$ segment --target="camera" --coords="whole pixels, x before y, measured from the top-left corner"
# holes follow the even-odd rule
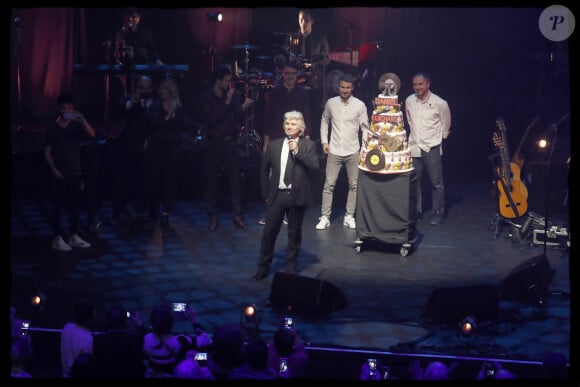
[[[68,120],[75,120],[77,118],[77,114],[74,112],[64,112],[62,115],[63,119]]]
[[[286,373],[288,370],[288,366],[287,359],[285,358],[280,358],[279,367],[279,372],[282,373]]]
[[[197,352],[194,357],[195,360],[198,361],[207,361],[207,353],[203,352]]]
[[[387,366],[383,366],[381,370],[382,372],[382,379],[390,379],[391,377],[391,372],[389,367]]]
[[[284,327],[289,329],[293,327],[293,321],[292,317],[285,317],[284,320]]]
[[[486,362],[483,364],[484,372],[484,377],[490,379],[494,379],[496,375],[496,372],[495,367],[492,363]]]
[[[185,312],[187,305],[186,303],[173,303],[173,311],[176,312]]]
[[[371,376],[375,376],[377,371],[377,360],[374,358],[369,358],[367,359],[367,363],[369,370],[369,375]]]
[[[21,331],[21,335],[23,336],[27,336],[28,334],[29,327],[30,323],[29,321],[21,321],[21,327],[20,325]]]

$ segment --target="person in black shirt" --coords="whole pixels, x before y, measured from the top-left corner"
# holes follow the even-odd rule
[[[144,150],[144,187],[142,200],[138,212],[138,219],[144,218],[145,209],[150,208],[156,192],[160,193],[163,208],[160,215],[160,226],[166,228],[169,224],[169,215],[174,209],[178,188],[177,182],[180,168],[180,158],[183,154],[184,146],[184,139],[188,134],[193,132],[196,127],[183,108],[179,96],[179,91],[175,80],[168,78],[159,85],[158,92],[163,111],[161,116],[154,124],[154,129],[145,141]]]
[[[241,95],[232,87],[233,71],[228,65],[221,65],[216,68],[212,74],[210,88],[200,97],[201,113],[201,119],[204,126],[207,139],[205,162],[205,174],[207,209],[210,218],[209,229],[213,232],[217,227],[217,206],[218,188],[222,171],[227,174],[229,185],[229,193],[232,209],[233,222],[236,227],[245,230],[246,226],[242,217],[242,204],[241,181],[239,167],[237,143],[245,112],[253,103],[252,99],[245,97],[243,103]]]
[[[75,109],[75,98],[69,94],[60,94],[57,100],[59,114],[55,122],[47,128],[47,142],[44,149],[44,157],[50,169],[53,179],[53,209],[51,217],[51,222],[53,230],[53,236],[52,249],[64,252],[71,251],[73,247],[87,248],[92,246],[78,235],[79,227],[79,210],[81,190],[81,140],[95,137],[95,131],[84,115]],[[64,207],[68,216],[70,236],[68,243],[63,240],[61,225],[61,212]]]
[[[145,140],[153,132],[155,123],[159,121],[163,113],[161,103],[155,92],[152,79],[145,74],[136,79],[134,93],[122,99],[123,123],[122,132],[110,141],[113,158],[113,194],[112,203],[113,221],[117,224],[121,223],[128,214],[128,205],[131,201],[140,202],[143,189],[143,159]]]

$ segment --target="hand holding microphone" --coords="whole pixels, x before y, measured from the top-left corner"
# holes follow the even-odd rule
[[[288,134],[285,136],[287,137],[289,150],[290,151],[293,158],[295,157],[297,150],[297,142],[292,139],[292,135]]]

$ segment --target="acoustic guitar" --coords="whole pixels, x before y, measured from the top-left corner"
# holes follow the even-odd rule
[[[498,148],[502,162],[502,166],[498,172],[498,179],[497,184],[499,192],[499,211],[501,216],[510,219],[518,218],[526,214],[528,207],[527,199],[528,193],[526,186],[520,179],[520,168],[517,163],[510,161],[506,138],[506,128],[503,119],[499,118],[496,122],[501,134],[494,132],[493,137],[494,145]]]

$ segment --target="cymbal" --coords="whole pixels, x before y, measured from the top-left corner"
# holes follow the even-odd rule
[[[257,56],[256,59],[260,60],[264,60],[271,59],[271,57],[270,56],[266,56],[262,55],[263,56]]]
[[[245,42],[241,45],[235,45],[230,48],[236,49],[253,50],[259,49],[259,47],[254,45],[252,45],[246,42]]]

